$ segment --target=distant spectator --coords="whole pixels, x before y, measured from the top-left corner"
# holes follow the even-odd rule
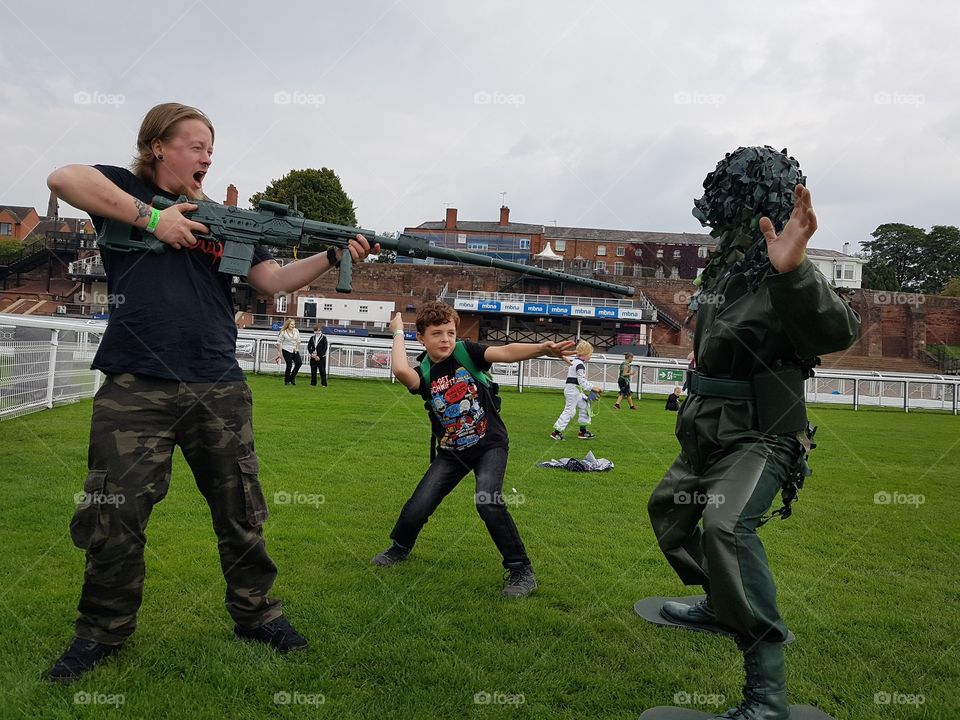
[[[665,408],[666,410],[675,412],[679,410],[679,405],[682,391],[679,386],[675,386],[673,393],[667,396]]]

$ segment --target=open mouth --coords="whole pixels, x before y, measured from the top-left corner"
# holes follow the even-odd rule
[[[199,171],[193,174],[193,178],[198,187],[202,186],[202,183],[206,173],[203,171]]]

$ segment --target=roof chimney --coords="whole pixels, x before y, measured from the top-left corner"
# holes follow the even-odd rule
[[[453,207],[448,207],[446,210],[445,229],[452,230],[456,229],[457,223],[457,208]]]
[[[57,196],[54,191],[51,191],[48,203],[47,212],[47,217],[53,219],[58,218],[58,213],[59,209],[58,204],[58,200]]]
[[[844,255],[849,255],[849,250],[850,244],[849,242],[845,242],[842,247],[842,251]]]
[[[238,203],[238,191],[234,184],[230,184],[227,189],[227,194],[225,202],[225,205],[230,206],[236,207]]]
[[[509,225],[509,207],[505,206],[500,206],[500,215],[499,226],[505,226]]]

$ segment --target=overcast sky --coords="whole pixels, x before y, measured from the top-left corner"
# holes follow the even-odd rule
[[[228,183],[237,185],[242,202],[291,169],[327,166],[337,171],[364,227],[383,232],[442,218],[447,204],[457,207],[462,220],[496,220],[502,192],[516,222],[667,232],[704,232],[689,212],[705,176],[725,154],[741,145],[786,146],[808,176],[821,227],[812,245],[837,250],[848,240],[853,248],[884,222],[960,225],[960,61],[960,14],[951,2],[875,3],[846,0],[795,3],[745,2],[415,2],[113,2],[40,3],[33,0],[0,0],[0,138],[0,204],[47,206],[46,174],[69,162],[129,165],[140,120],[150,106],[171,100],[196,105],[208,113],[216,128],[216,153],[204,191],[222,202]]]

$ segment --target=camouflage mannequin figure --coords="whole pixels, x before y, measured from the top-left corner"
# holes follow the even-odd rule
[[[712,230],[717,245],[690,306],[697,319],[689,396],[681,406],[675,431],[682,450],[648,501],[649,515],[662,551],[685,585],[703,585],[708,597],[695,606],[666,602],[659,613],[666,619],[689,625],[720,625],[733,631],[744,657],[746,676],[743,703],[717,717],[744,720],[784,720],[792,716],[787,700],[783,646],[788,632],[776,606],[775,588],[765,552],[756,530],[778,493],[783,493],[784,507],[775,512],[785,518],[807,471],[806,455],[812,446],[802,389],[819,354],[845,349],[858,337],[859,319],[806,257],[805,249],[818,224],[797,161],[769,147],[752,147],[730,153],[704,181],[705,194],[695,204],[694,215]]]

